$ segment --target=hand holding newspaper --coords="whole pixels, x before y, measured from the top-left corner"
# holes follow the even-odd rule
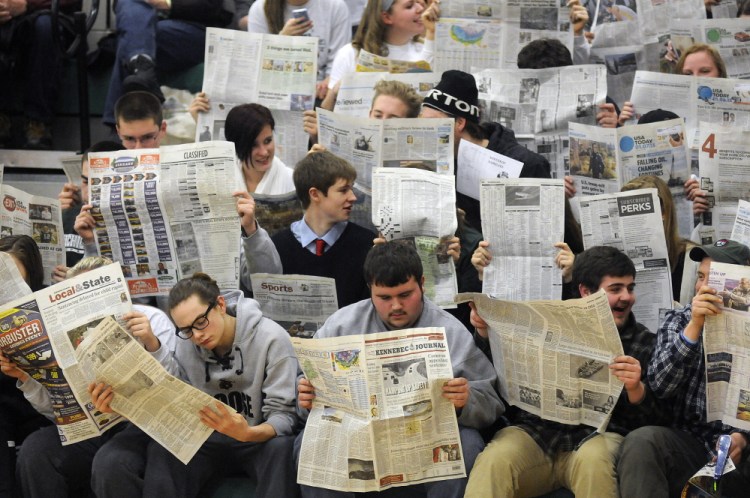
[[[353,492],[378,491],[392,487],[466,476],[455,410],[452,402],[442,396],[442,385],[453,377],[447,342],[443,328],[425,328],[323,339],[291,339],[302,370],[315,389],[313,408],[308,418],[302,445],[298,475],[299,484]]]

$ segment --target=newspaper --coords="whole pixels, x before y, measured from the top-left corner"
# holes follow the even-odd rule
[[[30,194],[6,184],[0,184],[3,208],[0,212],[0,238],[15,235],[27,235],[32,237],[38,246],[43,261],[43,281],[45,285],[50,285],[52,272],[56,265],[65,265],[65,241],[62,223],[60,200]]]
[[[0,288],[0,306],[16,299],[20,296],[31,294],[31,290],[28,285],[23,279],[17,266],[15,259],[8,252],[0,252],[0,280],[3,284]]]
[[[747,385],[747,365],[750,358],[750,352],[747,340],[747,331],[750,327],[750,267],[711,262],[708,285],[717,291],[724,301],[721,315],[707,316],[702,336],[706,367],[706,421],[719,420],[728,425],[743,430],[750,430],[750,390]]]
[[[383,72],[354,72],[343,76],[336,99],[335,112],[339,114],[362,117],[368,117],[373,101],[375,84],[382,80],[388,80],[399,81],[409,85],[423,97],[440,81],[441,73],[434,73],[394,74]]]
[[[481,180],[496,178],[518,178],[523,167],[523,163],[495,152],[466,140],[460,140],[457,162],[457,169],[456,188],[457,192],[478,200],[480,199],[480,191],[479,187]]]
[[[672,120],[614,128],[606,128],[570,123],[570,172],[574,179],[577,189],[583,196],[617,192],[628,181],[643,175],[659,176],[671,188],[681,190],[684,183],[690,176],[689,150],[685,137],[685,126],[682,118]]]
[[[455,309],[456,305],[453,300],[457,292],[457,276],[454,262],[447,252],[450,237],[441,238],[424,236],[417,236],[412,238],[415,247],[422,263],[424,280],[424,295],[434,303],[444,309]]]
[[[61,160],[62,166],[68,183],[79,185],[82,178],[82,156],[78,155],[72,155]],[[2,179],[0,176],[0,184]]]
[[[740,199],[737,208],[737,212],[731,234],[729,238],[732,240],[739,242],[747,246],[750,246],[750,202]]]
[[[373,54],[360,49],[357,61],[356,72],[379,72],[402,73],[414,73],[427,72],[431,71],[430,64],[426,60],[414,61],[407,61],[391,59],[387,57]]]
[[[715,488],[717,483],[715,479],[717,461],[713,460],[705,465],[694,474],[685,485],[682,491],[681,498],[722,498],[722,488],[720,485]],[[731,458],[727,458],[722,474],[722,476],[732,471],[737,470]]]
[[[564,240],[564,184],[562,180],[526,179],[494,179],[481,181],[480,194],[482,221],[482,231],[493,255],[491,262],[484,270],[482,292],[499,298],[523,301],[542,299],[560,299],[562,295],[562,280],[560,272],[554,263],[557,250],[553,245]]]
[[[78,365],[75,350],[89,332],[106,316],[114,316],[117,320],[132,309],[128,289],[119,266],[115,264],[87,272],[4,305],[0,309],[0,351],[45,387],[50,397],[54,418],[63,446],[100,435],[122,419],[118,415],[101,413],[94,408],[87,390],[89,382]]]
[[[215,103],[236,103],[254,102],[269,108],[298,111],[313,109],[318,67],[318,38],[305,36],[287,36],[252,33],[227,29],[207,28],[206,33],[203,91],[208,94]]]
[[[454,166],[454,118],[415,119],[411,118],[379,120],[340,115],[318,108],[319,143],[336,155],[350,162],[356,169],[358,183],[366,190],[372,190],[372,173],[375,167],[404,167],[408,166],[425,167],[442,174],[452,175]]]
[[[587,298],[562,301],[512,302],[495,300],[483,294],[458,294],[456,302],[474,301],[479,314],[488,324],[493,361],[501,383],[501,395],[508,403],[547,420],[573,425],[586,424],[603,433],[624,385],[609,371],[608,366],[614,357],[624,354],[622,345],[605,292],[601,290]]]
[[[199,271],[211,274],[222,288],[237,288],[239,277],[239,248],[241,232],[232,191],[243,190],[232,142],[203,142],[134,151],[122,151],[90,154],[90,201],[96,226],[94,233],[99,253],[121,264],[132,296],[166,295],[181,277]]]
[[[453,376],[447,341],[443,328],[422,328],[322,339],[291,339],[305,377],[314,385],[316,397],[306,424],[299,461],[298,482],[304,485],[353,492],[379,491],[393,487],[466,476],[455,409],[451,402],[441,395],[443,384]]]
[[[568,131],[563,134],[558,133],[535,137],[530,145],[526,145],[530,150],[535,151],[547,159],[551,166],[551,177],[555,179],[562,179],[566,176],[570,176],[569,149],[569,140]]]
[[[455,185],[455,177],[412,168],[376,168],[373,172],[372,220],[386,240],[417,236],[417,235],[437,237],[452,236],[457,228]]]
[[[455,69],[467,72],[474,72],[478,69],[493,68],[501,67],[503,60],[502,46],[503,30],[503,25],[500,21],[489,20],[448,18],[441,17],[435,27],[435,46],[440,48],[435,51],[433,72],[440,74],[447,70]]]
[[[581,225],[585,249],[601,245],[614,247],[625,253],[633,262],[636,269],[637,299],[633,311],[639,322],[647,326],[649,330],[656,331],[660,323],[659,316],[660,311],[672,308],[671,270],[662,218],[661,204],[656,189],[642,189],[612,194],[607,194],[583,198],[580,203]]]
[[[691,19],[706,19],[706,10],[703,0],[637,0],[638,21],[641,35],[645,37],[662,35],[676,24],[684,24]],[[729,0],[713,6],[712,11],[715,17],[715,7],[735,2]],[[732,16],[736,15],[736,5]]]
[[[276,275],[263,273],[251,274],[253,297],[259,304],[264,316],[274,321],[284,328],[292,337],[311,338],[331,314],[338,310],[338,305],[335,284],[335,280],[331,278],[302,275]]]
[[[303,218],[304,211],[295,191],[287,193],[275,195],[265,194],[253,194],[255,205],[255,217],[259,225],[265,229],[268,233],[271,236],[290,227],[290,224]]]
[[[693,31],[695,41],[713,46],[718,51],[726,66],[728,78],[750,78],[750,48],[747,44],[750,40],[750,20],[741,18],[735,19],[713,19],[700,21],[694,24]]]
[[[710,210],[702,215],[702,225],[699,229],[701,244],[709,244],[717,240],[730,237],[737,214],[738,201],[750,198],[750,143],[750,131],[742,130],[732,127],[724,127],[700,122],[700,140],[701,146],[699,151],[700,171],[700,186],[707,194]]]
[[[483,102],[489,121],[497,122],[513,130],[518,138],[531,137],[544,132],[567,132],[567,122],[574,122],[595,125],[599,105],[605,102],[607,93],[606,70],[602,65],[577,65],[557,68],[516,70],[498,69],[487,69],[474,72],[479,92],[479,99]]]
[[[293,166],[306,155],[308,148],[309,135],[305,132],[302,123],[302,111],[275,109],[270,109],[275,124],[274,129],[274,137],[275,153],[286,165]],[[213,97],[210,111],[198,113],[195,142],[201,142],[215,140],[222,141],[226,140],[225,131],[226,117],[233,108],[242,104],[217,101]]]
[[[214,407],[216,401],[213,397],[173,376],[109,315],[87,332],[75,351],[78,368],[87,382],[103,382],[111,386],[115,394],[110,405],[113,410],[128,419],[171,453],[184,464],[188,463],[214,431],[201,422],[198,412],[206,406]],[[227,405],[227,411],[234,412]]]

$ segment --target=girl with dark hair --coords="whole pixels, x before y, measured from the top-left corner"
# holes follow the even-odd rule
[[[296,190],[292,178],[293,170],[285,165],[281,160],[275,156],[275,146],[274,135],[275,121],[269,109],[259,104],[252,103],[236,106],[228,113],[225,124],[225,136],[227,140],[235,143],[237,156],[241,162],[243,175],[248,193],[271,194],[281,194]]]
[[[16,235],[7,237],[0,239],[0,252],[5,252],[11,255],[17,265],[21,275],[28,284],[32,291],[37,291],[43,288],[43,272],[44,272],[42,260],[37,244],[30,236],[24,235]]]
[[[197,273],[178,282],[169,295],[169,313],[179,336],[173,355],[166,361],[168,371],[179,371],[183,380],[232,407],[236,412],[228,410],[221,402],[205,407],[197,414],[205,425],[216,430],[186,466],[154,440],[149,442],[147,452],[142,453],[143,467],[119,465],[120,456],[130,453],[127,441],[117,438],[101,449],[94,464],[92,482],[98,497],[154,496],[197,497],[210,481],[232,470],[249,474],[257,484],[256,494],[261,497],[293,497],[299,494],[292,454],[294,438],[293,433],[297,425],[295,384],[298,366],[288,333],[276,323],[263,317],[257,301],[242,297],[238,290],[221,294],[216,282],[206,274]],[[114,395],[110,387],[99,384],[91,392],[96,409],[111,412],[109,405]]]

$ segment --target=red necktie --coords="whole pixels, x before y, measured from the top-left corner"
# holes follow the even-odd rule
[[[326,243],[323,239],[316,239],[316,255],[318,256],[322,256],[324,252],[324,250]]]

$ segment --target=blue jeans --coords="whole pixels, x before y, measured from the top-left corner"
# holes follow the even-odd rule
[[[122,94],[122,81],[127,76],[125,66],[132,57],[139,54],[145,54],[151,57],[156,63],[160,72],[174,72],[184,70],[204,61],[205,26],[191,22],[159,18],[155,9],[143,0],[118,0],[115,6],[118,34],[118,42],[117,55],[104,108],[103,123],[114,126],[114,106]]]

